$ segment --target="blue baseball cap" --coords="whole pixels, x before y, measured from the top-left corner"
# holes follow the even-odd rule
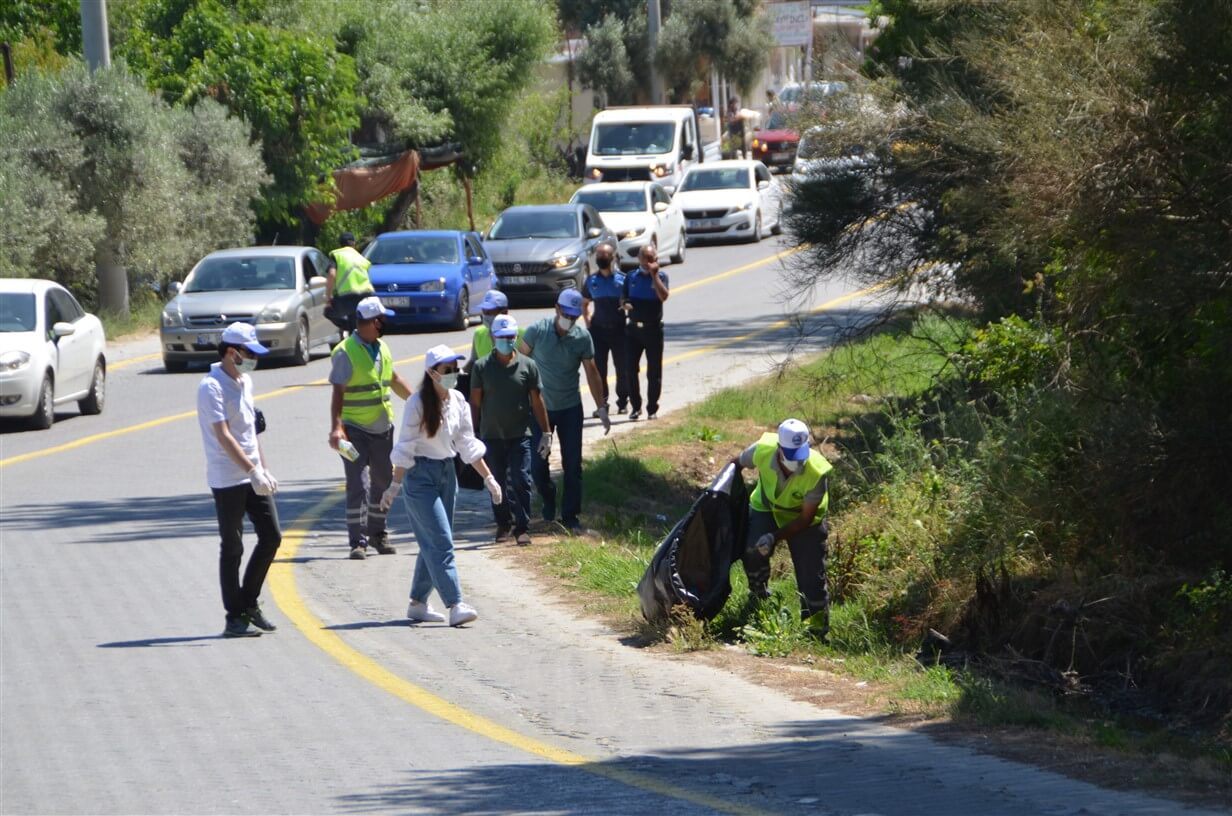
[[[582,313],[582,294],[576,289],[571,288],[562,291],[558,297],[557,304],[563,313],[572,317],[579,317]]]
[[[802,461],[808,459],[810,452],[809,444],[810,438],[809,429],[805,423],[797,419],[786,419],[778,426],[778,440],[780,449],[786,459],[793,461]]]
[[[518,326],[516,319],[511,315],[502,314],[495,317],[490,328],[491,335],[496,338],[513,338],[517,336]]]
[[[489,289],[485,294],[481,302],[480,307],[480,311],[494,311],[508,308],[508,301],[507,297],[503,292],[493,289]]]

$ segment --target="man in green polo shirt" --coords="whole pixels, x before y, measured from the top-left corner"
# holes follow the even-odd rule
[[[410,386],[394,371],[391,351],[381,336],[384,318],[394,314],[385,308],[378,297],[373,296],[359,301],[356,310],[356,330],[333,350],[329,380],[332,386],[330,447],[342,453],[346,478],[346,521],[351,559],[361,560],[366,557],[368,543],[379,554],[392,554],[396,551],[388,542],[385,511],[380,506],[382,496],[392,480],[393,412],[389,391],[409,400]]]
[[[503,313],[495,318],[490,328],[494,348],[488,355],[476,361],[471,372],[470,401],[475,424],[486,447],[485,461],[501,488],[503,502],[492,506],[497,527],[495,541],[501,544],[512,533],[518,545],[525,546],[531,543],[528,530],[530,509],[531,467],[531,414],[542,431],[550,426],[540,391],[539,369],[534,361],[518,352],[515,347],[519,333],[516,319]],[[542,438],[550,450],[552,437],[549,431]]]
[[[582,530],[580,519],[582,492],[582,440],[583,414],[578,379],[579,369],[584,369],[588,385],[606,435],[612,426],[603,399],[602,381],[595,363],[593,341],[588,331],[577,323],[582,311],[582,295],[577,289],[565,289],[558,297],[555,316],[532,323],[525,331],[519,350],[533,359],[539,367],[543,396],[550,426],[547,431],[554,431],[560,445],[563,476],[563,499],[561,507],[561,521],[572,534],[579,534]],[[536,437],[532,475],[543,502],[543,519],[555,520],[557,488],[550,475],[548,460],[551,445],[542,446]]]

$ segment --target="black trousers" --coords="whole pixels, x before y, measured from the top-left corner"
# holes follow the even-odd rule
[[[829,600],[826,571],[828,527],[824,521],[802,531],[786,541],[791,555],[801,606],[801,617],[806,620],[817,613],[824,613],[817,625],[828,628]],[[778,527],[771,513],[750,509],[745,552],[742,561],[752,594],[764,594],[770,575],[770,560],[774,550],[764,557],[753,546],[763,534],[775,531]]]
[[[219,564],[219,575],[223,604],[228,617],[234,617],[256,605],[268,571],[281,542],[281,534],[276,507],[272,496],[258,496],[249,483],[212,490],[221,540]],[[243,522],[246,514],[257,533],[257,544],[250,557],[241,584],[240,569],[243,553]]]
[[[359,301],[373,294],[371,291],[367,293],[351,293],[340,295],[335,294],[325,316],[340,329],[346,332],[353,333],[355,329],[356,317],[356,308]]]
[[[602,382],[604,405],[609,404],[608,368],[609,353],[615,370],[617,405],[617,409],[624,409],[628,403],[627,362],[627,348],[625,327],[619,324],[613,327],[591,326],[590,331],[594,344],[595,360]]]
[[[641,357],[645,354],[646,362],[647,395],[646,402],[648,413],[657,414],[662,388],[662,366],[664,346],[664,331],[662,323],[639,323],[631,321],[628,325],[626,332],[628,391],[632,410],[640,411],[643,405],[639,379]]]

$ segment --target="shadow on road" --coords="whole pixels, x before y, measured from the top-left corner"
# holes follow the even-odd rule
[[[209,635],[153,638],[113,642],[97,644],[97,648],[136,648],[187,645],[202,646],[207,642],[226,639],[220,634]]]

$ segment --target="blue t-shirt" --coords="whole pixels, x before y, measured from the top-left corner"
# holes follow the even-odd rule
[[[655,291],[651,276],[640,267],[626,276],[624,286],[623,297],[633,306],[628,318],[633,322],[652,323],[662,323],[663,305]],[[665,287],[669,286],[668,276],[661,269],[657,275]]]
[[[543,399],[547,410],[563,410],[581,404],[578,373],[583,361],[594,357],[593,341],[590,333],[578,322],[563,336],[557,334],[554,316],[531,323],[521,340],[531,349],[531,358],[538,364]]]
[[[626,275],[619,271],[615,271],[609,276],[594,272],[585,280],[582,290],[583,297],[594,302],[594,309],[591,319],[591,325],[600,328],[615,328],[623,325],[625,317],[619,306]]]

